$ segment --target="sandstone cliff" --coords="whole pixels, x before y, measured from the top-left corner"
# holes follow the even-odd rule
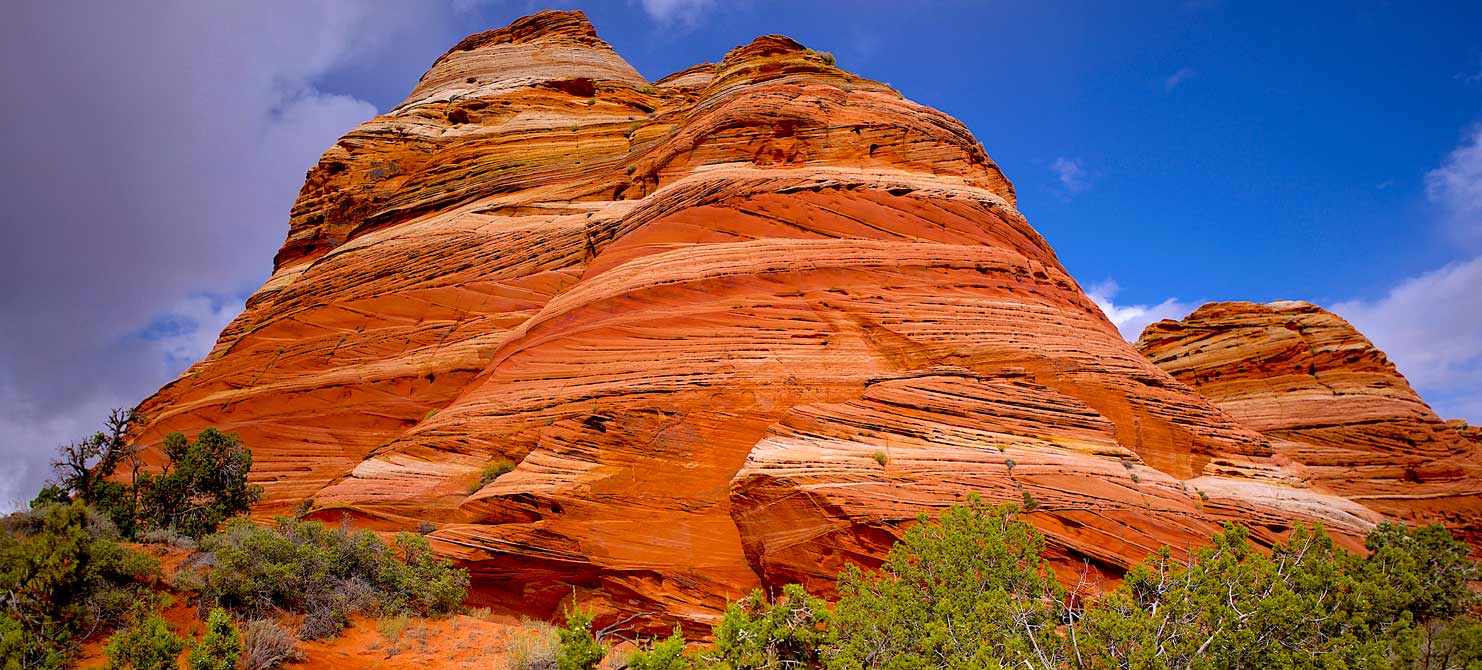
[[[1448,426],[1431,410],[1382,352],[1340,317],[1305,302],[1248,303],[1208,303],[1181,321],[1164,321],[1148,326],[1136,347],[1163,369],[1200,392],[1241,423],[1266,434],[1277,454],[1297,465],[1300,472],[1323,487],[1395,519],[1416,523],[1444,523],[1474,545],[1482,546],[1482,452],[1474,429],[1458,421]]]
[[[715,620],[726,599],[796,579],[823,591],[844,561],[875,562],[906,522],[977,492],[992,501],[1033,502],[1061,569],[1117,571],[1164,543],[1180,548],[1205,540],[1221,520],[1243,519],[1269,539],[1298,519],[1322,520],[1351,542],[1380,516],[1290,464],[1289,449],[1239,422],[1126,344],[1016,208],[1014,188],[962,123],[844,70],[787,38],[766,35],[709,63],[649,83],[601,40],[581,13],[544,12],[465,40],[436,61],[403,104],[349,132],[309,172],[270,278],[203,360],[144,404],[150,445],[170,431],[216,426],[239,433],[256,454],[255,480],[266,487],[265,516],[311,500],[315,515],[393,530],[432,522],[435,547],[470,566],[481,601],[542,616],[571,594],[607,608],[702,624]],[[479,471],[499,459],[516,464],[512,472],[479,487]]]

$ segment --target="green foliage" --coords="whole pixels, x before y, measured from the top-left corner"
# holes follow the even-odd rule
[[[655,644],[648,649],[635,652],[628,661],[628,670],[692,670],[695,666],[694,661],[686,655],[686,641],[680,629],[676,627],[672,635],[668,638]]]
[[[206,630],[198,644],[192,649],[187,658],[189,670],[234,670],[241,656],[242,644],[240,636],[230,617],[224,609],[218,607],[211,610],[206,621]]]
[[[1342,659],[1345,668],[1393,668],[1411,661],[1416,639],[1408,613],[1392,617],[1372,606],[1368,595],[1393,586],[1364,584],[1359,576],[1361,560],[1342,550],[1319,528],[1297,527],[1287,541],[1273,547],[1270,556],[1254,548],[1244,527],[1230,525],[1214,536],[1212,546],[1196,550],[1185,565],[1172,560],[1166,549],[1126,575],[1123,586],[1089,609],[1079,638],[1081,654],[1091,659],[1091,667],[1178,668],[1328,668],[1334,659]]]
[[[1456,616],[1479,604],[1478,596],[1468,586],[1469,582],[1482,580],[1482,569],[1468,557],[1470,546],[1456,539],[1442,526],[1432,525],[1411,530],[1403,524],[1386,522],[1378,525],[1367,535],[1365,545],[1371,553],[1367,560],[1361,562],[1361,577],[1376,588],[1368,595],[1385,614],[1394,616],[1407,611],[1416,621],[1423,622]]]
[[[0,667],[37,668],[58,668],[64,665],[79,638],[90,631],[115,625],[137,604],[152,602],[147,584],[158,578],[159,566],[154,558],[121,547],[113,525],[78,500],[67,504],[51,504],[10,515],[0,522],[0,610]]]
[[[513,471],[515,466],[511,461],[504,459],[500,459],[486,465],[481,471],[479,479],[469,487],[469,494],[474,493],[496,480],[503,475]]]
[[[368,531],[351,532],[343,527],[329,529],[319,522],[278,518],[272,527],[261,527],[241,518],[230,521],[221,533],[205,538],[201,547],[213,555],[215,564],[202,591],[204,599],[246,615],[262,616],[277,608],[306,614],[299,636],[310,639],[337,635],[353,612],[371,612],[388,615],[413,612],[421,614],[450,612],[460,607],[467,592],[468,574],[433,554],[425,538],[408,533],[398,534],[392,548]]]
[[[1424,626],[1420,646],[1418,668],[1425,670],[1482,670],[1482,621],[1471,615],[1462,615],[1445,621],[1432,621]]]
[[[108,659],[108,670],[120,670],[127,667],[136,670],[174,670],[178,668],[178,656],[184,648],[184,640],[172,633],[167,623],[157,614],[152,613],[141,618],[127,628],[110,637],[105,647],[105,652]]]
[[[1054,667],[1060,662],[1061,642],[1056,633],[1064,592],[1041,557],[1045,540],[1031,525],[1019,519],[1014,506],[989,507],[974,497],[968,505],[952,507],[935,523],[923,516],[889,553],[879,572],[867,573],[852,566],[840,577],[836,610],[838,642],[829,652],[829,668],[947,668]]]
[[[593,630],[593,615],[589,610],[573,609],[567,612],[566,627],[558,630],[559,646],[556,656],[556,670],[592,670],[606,655],[606,650],[595,638]]]
[[[769,603],[761,590],[729,606],[715,632],[716,648],[720,661],[733,670],[754,670],[763,668],[786,667],[820,668],[822,651],[832,643],[831,613],[824,601],[808,594],[800,585],[791,584],[784,587],[782,596]]]
[[[1181,561],[1166,547],[1126,573],[1121,587],[1094,600],[1063,589],[1043,559],[1044,538],[1009,506],[987,507],[977,497],[932,521],[925,517],[907,531],[876,572],[850,567],[840,576],[833,613],[794,584],[772,605],[758,592],[730,607],[715,633],[714,649],[686,659],[679,635],[631,659],[638,669],[711,667],[696,661],[713,660],[727,670],[828,667],[832,670],[970,668],[1200,670],[1235,668],[1338,670],[1413,668],[1424,670],[1482,670],[1482,623],[1476,619],[1478,566],[1468,558],[1468,546],[1437,525],[1413,530],[1383,523],[1367,537],[1368,556],[1357,556],[1337,546],[1321,527],[1298,526],[1268,552],[1254,545],[1245,527],[1230,525]]]
[[[144,473],[138,479],[141,514],[149,523],[173,528],[186,535],[197,538],[213,532],[222,521],[246,510],[261,497],[261,487],[247,484],[247,475],[252,465],[252,455],[235,434],[223,433],[213,428],[206,428],[191,443],[180,433],[167,434],[163,448],[168,462],[160,474]]]
[[[883,450],[878,450],[872,453],[872,457],[882,468],[888,464],[888,455]]]

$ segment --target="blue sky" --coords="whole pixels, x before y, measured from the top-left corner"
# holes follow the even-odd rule
[[[1380,344],[1443,415],[1482,423],[1482,32],[1482,3],[1044,2],[723,2],[719,0],[614,0],[609,2],[265,0],[254,2],[23,3],[0,28],[0,144],[0,195],[8,204],[6,246],[0,249],[0,454],[20,465],[0,473],[0,504],[34,490],[51,445],[92,431],[110,406],[133,405],[199,357],[267,275],[304,172],[341,133],[399,102],[434,59],[460,38],[543,8],[581,8],[620,54],[651,79],[721,55],[760,34],[781,33],[835,54],[840,65],[962,119],[1017,186],[1020,208],[1130,338],[1150,319],[1179,316],[1207,300],[1305,299],[1333,308]]]

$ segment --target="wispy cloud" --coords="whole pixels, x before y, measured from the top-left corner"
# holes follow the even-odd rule
[[[1333,305],[1332,310],[1347,319],[1384,351],[1406,377],[1443,416],[1462,416],[1473,422],[1482,421],[1482,289],[1482,257],[1454,263],[1403,281],[1378,300],[1354,300]]]
[[[1482,122],[1471,128],[1462,144],[1450,153],[1441,166],[1427,173],[1425,177],[1427,195],[1432,202],[1442,209],[1447,224],[1451,232],[1464,241],[1473,243],[1482,241]]]
[[[1090,176],[1085,168],[1082,160],[1077,158],[1058,157],[1051,163],[1050,168],[1066,192],[1072,194],[1081,192],[1090,187]]]
[[[1482,83],[1482,56],[1478,56],[1473,68],[1467,71],[1457,73],[1453,78],[1464,83],[1469,85]]]
[[[1165,78],[1163,83],[1165,92],[1170,92],[1182,84],[1197,76],[1198,72],[1194,69],[1190,67],[1181,67],[1171,75]]]
[[[1482,289],[1482,256],[1477,256],[1405,279],[1379,298],[1370,300],[1356,299],[1334,305],[1333,310],[1350,321],[1379,347],[1443,417],[1462,417],[1473,423],[1482,423]],[[1482,241],[1482,124],[1470,128],[1461,144],[1438,167],[1425,175],[1428,198],[1442,211],[1443,224],[1458,237],[1473,242]]]
[[[640,0],[640,4],[649,17],[660,24],[666,26],[672,26],[695,27],[715,7],[715,0]]]
[[[1117,304],[1113,299],[1121,289],[1117,282],[1109,279],[1087,288],[1087,293],[1117,327],[1123,338],[1129,341],[1135,341],[1147,325],[1166,319],[1180,319],[1193,311],[1194,305],[1170,298],[1156,304]]]

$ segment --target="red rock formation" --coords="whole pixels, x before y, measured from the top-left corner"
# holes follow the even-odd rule
[[[1209,303],[1181,321],[1162,321],[1146,328],[1136,347],[1169,373],[1198,390],[1231,416],[1271,438],[1273,448],[1324,487],[1390,517],[1416,523],[1443,522],[1475,545],[1482,545],[1482,452],[1475,429],[1460,422],[1443,423],[1383,354],[1341,317],[1304,302]]]
[[[843,561],[876,561],[904,522],[977,493],[993,501],[1035,501],[1034,522],[1046,531],[1063,568],[1127,566],[1161,543],[1181,548],[1206,539],[1219,520],[1241,518],[1270,538],[1297,518],[1320,519],[1352,538],[1379,518],[1371,510],[1313,487],[1274,457],[1271,445],[1137,353],[1087,297],[1016,208],[1013,188],[962,123],[840,69],[785,37],[765,36],[723,58],[649,84],[608,47],[579,13],[545,12],[465,40],[435,63],[403,104],[348,133],[309,173],[272,276],[207,357],[142,406],[152,421],[143,440],[211,425],[238,432],[254,450],[267,515],[311,499],[317,514],[387,529],[435,523],[434,545],[470,566],[481,600],[544,616],[573,591],[607,607],[701,624],[713,621],[728,598],[793,579],[824,589]],[[517,464],[512,472],[479,487],[479,470],[500,458]]]

